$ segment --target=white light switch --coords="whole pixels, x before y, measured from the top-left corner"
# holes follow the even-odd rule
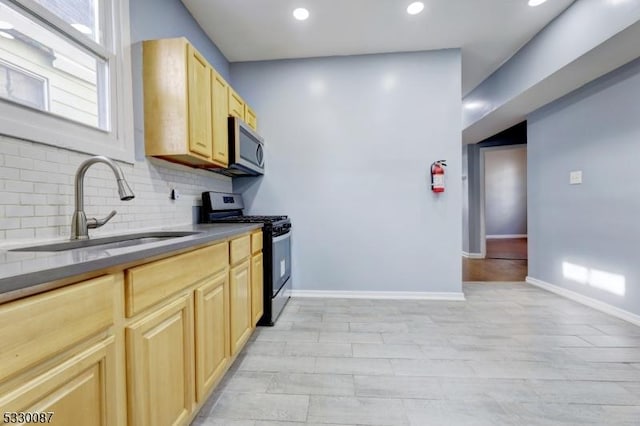
[[[572,185],[581,184],[582,182],[582,171],[571,171],[570,174],[570,184]]]

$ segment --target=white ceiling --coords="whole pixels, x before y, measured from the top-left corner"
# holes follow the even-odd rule
[[[426,6],[421,14],[412,17],[406,13],[406,6],[414,0],[182,0],[199,24],[231,62],[411,51],[462,47],[463,60],[463,94],[467,93],[487,77],[548,23],[570,5],[574,0],[550,0],[537,7],[529,7],[526,0],[423,0]],[[312,15],[305,21],[295,21],[292,16],[293,8],[306,7]]]

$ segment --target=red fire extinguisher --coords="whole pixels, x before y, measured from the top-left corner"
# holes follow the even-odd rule
[[[445,191],[445,183],[444,179],[446,163],[446,160],[440,160],[431,164],[431,188],[433,192],[437,193],[441,193]]]

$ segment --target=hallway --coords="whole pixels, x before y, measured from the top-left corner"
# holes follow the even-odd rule
[[[463,281],[484,282],[490,281],[513,282],[524,282],[528,271],[527,248],[527,238],[515,238],[513,239],[486,239],[486,259],[475,259],[463,258]]]

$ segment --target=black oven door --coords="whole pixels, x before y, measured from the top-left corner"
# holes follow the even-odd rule
[[[272,269],[273,289],[272,298],[279,292],[290,277],[291,273],[291,248],[290,241],[291,233],[288,229],[285,233],[274,236],[272,240]]]

